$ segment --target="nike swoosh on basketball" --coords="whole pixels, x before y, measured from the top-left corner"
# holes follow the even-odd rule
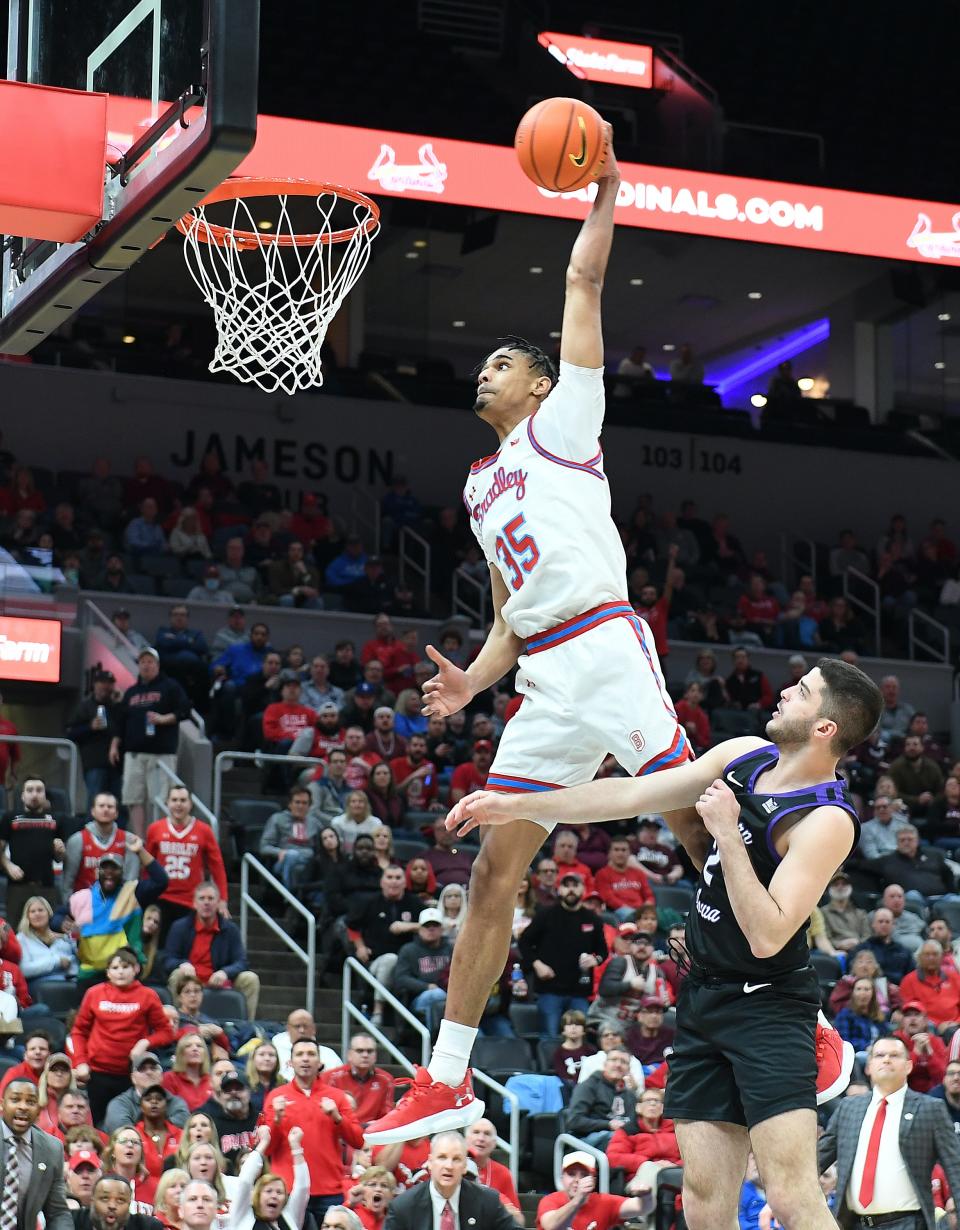
[[[768,982],[756,984],[752,984],[746,981],[743,985],[744,994],[750,994],[760,989],[772,986],[772,983]]]
[[[569,154],[570,159],[573,164],[578,167],[584,166],[587,154],[587,145],[585,127],[585,122],[582,116],[578,116],[577,120],[580,131],[581,148],[579,155]]]
[[[728,781],[739,788],[744,788],[742,783],[736,778],[732,772],[728,772],[726,776]]]

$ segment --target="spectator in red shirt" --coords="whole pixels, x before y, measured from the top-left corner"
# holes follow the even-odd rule
[[[926,1094],[942,1082],[945,1074],[948,1056],[945,1044],[935,1033],[930,1031],[922,1002],[908,1001],[902,1005],[901,1028],[892,1035],[901,1039],[908,1048],[913,1066],[907,1082],[909,1087],[916,1092]]]
[[[937,940],[928,939],[921,946],[917,954],[917,969],[905,975],[900,984],[900,991],[905,1001],[915,1001],[921,1004],[928,1020],[940,1034],[960,1023],[960,975],[951,970],[942,970],[943,948]]]
[[[817,595],[813,576],[809,574],[803,574],[799,577],[798,588],[805,598],[805,612],[807,616],[816,620],[818,624],[822,619],[826,618],[829,611],[829,607],[826,600]]]
[[[611,841],[607,866],[597,872],[596,886],[605,904],[622,921],[632,920],[641,905],[654,902],[654,895],[647,875],[639,867],[630,865],[630,844],[626,837],[616,837]]]
[[[736,608],[746,621],[746,629],[759,635],[766,645],[771,643],[781,607],[774,597],[768,593],[765,579],[757,574],[752,574],[749,579],[747,592],[741,595]]]
[[[684,727],[692,742],[695,750],[698,754],[710,747],[712,743],[712,732],[709,717],[702,705],[703,691],[699,683],[694,681],[687,684],[683,697],[676,705],[677,718]]]
[[[301,510],[293,515],[289,528],[294,537],[303,542],[311,552],[316,541],[326,541],[330,536],[332,524],[329,518],[320,511],[317,495],[308,492],[302,497]]]
[[[771,687],[767,678],[762,672],[752,667],[747,650],[739,645],[732,651],[733,669],[725,681],[725,685],[731,707],[743,710],[768,710],[773,707],[774,699]]]
[[[346,1093],[324,1085],[320,1077],[321,1064],[319,1046],[314,1038],[299,1038],[292,1045],[291,1060],[294,1076],[290,1083],[278,1086],[265,1098],[262,1120],[272,1130],[269,1154],[272,1172],[278,1175],[291,1191],[293,1183],[293,1168],[289,1136],[290,1128],[299,1127],[303,1132],[303,1151],[310,1167],[310,1198],[308,1209],[320,1222],[326,1208],[340,1203],[342,1196],[342,1148],[344,1144],[359,1148],[363,1143],[363,1131]]]
[[[594,878],[589,866],[578,859],[579,839],[575,832],[565,829],[557,832],[554,839],[553,858],[557,865],[558,873],[558,882],[562,876],[572,874],[579,875],[584,885],[584,892],[590,892],[594,887]]]
[[[433,763],[426,759],[427,742],[424,735],[415,734],[408,737],[406,754],[389,761],[397,790],[403,795],[410,810],[427,810],[433,807],[437,800],[438,791],[437,770]]]
[[[357,1117],[364,1126],[386,1114],[394,1102],[394,1078],[387,1072],[376,1065],[377,1049],[375,1040],[367,1034],[359,1033],[351,1037],[347,1054],[347,1063],[323,1072],[322,1077],[323,1083],[350,1095],[353,1100]]]
[[[361,649],[360,662],[364,666],[372,660],[379,660],[383,666],[385,673],[389,672],[393,653],[398,644],[390,616],[385,613],[379,613],[373,621],[374,633],[372,638],[364,643]]]
[[[372,768],[381,762],[382,758],[374,751],[367,750],[366,737],[362,728],[358,726],[348,726],[344,733],[344,748],[347,758],[345,780],[350,789],[366,789]]]
[[[603,828],[595,824],[565,824],[558,827],[558,833],[561,829],[569,829],[574,832],[578,839],[577,858],[580,863],[587,866],[593,876],[607,864],[611,837]]]
[[[165,1073],[162,1080],[162,1086],[167,1092],[183,1099],[191,1112],[195,1112],[207,1102],[211,1095],[210,1058],[207,1046],[202,1036],[194,1031],[182,1035],[177,1042],[172,1070]]]
[[[123,1092],[130,1084],[130,1062],[142,1054],[172,1044],[174,1032],[155,991],[138,982],[140,967],[134,952],[128,948],[120,948],[113,954],[106,968],[107,983],[92,986],[85,994],[76,1016],[71,1034],[75,1064],[74,1069],[79,1083],[87,1082],[94,1122],[99,1124],[111,1098]]]
[[[605,1150],[612,1166],[621,1167],[626,1171],[628,1192],[650,1189],[655,1195],[659,1172],[663,1168],[682,1164],[672,1120],[663,1118],[664,1090],[646,1087],[638,1098],[636,1106],[636,1133],[630,1133],[624,1128],[617,1129]]]
[[[662,595],[658,596],[656,585],[648,583],[642,586],[635,609],[638,615],[645,619],[652,631],[657,652],[662,664],[667,658],[669,653],[668,628],[671,601],[673,596],[676,569],[675,561],[679,551],[679,544],[671,543],[668,549],[668,560]]]
[[[452,775],[450,786],[450,804],[454,804],[473,791],[485,789],[492,758],[493,748],[489,740],[481,739],[474,742],[471,760],[457,766]]]
[[[391,1172],[381,1165],[374,1165],[364,1170],[355,1184],[350,1185],[348,1196],[349,1206],[362,1226],[364,1230],[382,1230],[391,1203],[397,1191],[397,1180]]]
[[[520,1225],[524,1225],[524,1218],[519,1206],[519,1198],[510,1170],[501,1163],[493,1159],[492,1155],[497,1143],[497,1134],[495,1126],[490,1120],[481,1118],[465,1130],[469,1156],[473,1158],[477,1166],[477,1182],[497,1191],[503,1205]]]
[[[393,648],[389,663],[385,665],[384,682],[387,688],[397,695],[403,690],[415,686],[415,668],[421,662],[423,655],[419,652],[418,633],[414,627],[403,632]]]
[[[622,1222],[637,1218],[651,1211],[652,1203],[649,1197],[628,1197],[596,1192],[596,1161],[592,1155],[584,1151],[575,1151],[564,1156],[562,1165],[561,1190],[545,1195],[538,1204],[536,1224],[537,1230],[612,1230]]]
[[[281,699],[268,705],[261,716],[265,750],[283,754],[289,751],[295,739],[300,733],[313,727],[318,716],[313,709],[300,703],[301,681],[295,673],[288,670],[281,673],[280,691]]]

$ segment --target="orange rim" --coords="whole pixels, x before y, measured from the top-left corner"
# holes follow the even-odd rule
[[[177,221],[176,226],[185,235],[194,231],[199,241],[224,246],[233,245],[240,248],[309,246],[347,242],[359,232],[372,233],[379,225],[380,210],[375,201],[359,191],[331,183],[287,178],[236,177],[226,180],[205,197],[199,205],[204,206],[232,200],[266,196],[291,196],[318,197],[326,193],[368,209],[368,217],[356,226],[328,232],[283,235],[237,229],[198,218],[192,211]]]

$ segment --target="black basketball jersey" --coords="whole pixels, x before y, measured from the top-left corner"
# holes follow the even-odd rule
[[[806,966],[809,962],[809,949],[806,940],[807,921],[775,956],[756,958],[736,919],[727,894],[719,851],[714,841],[702,870],[686,924],[686,946],[692,960],[711,974],[760,981]],[[736,795],[740,806],[739,831],[758,880],[767,888],[781,860],[774,843],[778,828],[785,819],[827,804],[841,807],[851,815],[855,826],[850,850],[858,844],[860,828],[856,811],[842,779],[774,796],[756,788],[763,772],[776,764],[780,753],[772,743],[733,760],[724,770],[724,779]]]

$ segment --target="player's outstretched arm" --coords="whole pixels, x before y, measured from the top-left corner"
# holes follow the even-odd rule
[[[500,825],[522,819],[585,823],[599,823],[649,812],[660,813],[691,807],[729,761],[764,742],[754,738],[733,739],[707,752],[699,760],[641,778],[605,779],[561,790],[523,794],[507,794],[491,791],[478,791],[466,796],[448,814],[445,826],[463,836],[481,824]]]
[[[460,710],[475,696],[503,677],[516,663],[524,644],[510,629],[502,617],[502,609],[508,598],[506,586],[497,569],[491,566],[490,570],[494,616],[494,623],[483,647],[475,660],[465,671],[446,659],[432,646],[427,645],[426,652],[438,667],[438,674],[423,684],[423,714],[447,716]]]
[[[603,366],[604,354],[601,318],[601,294],[612,243],[614,223],[614,210],[620,179],[619,171],[612,144],[612,128],[607,124],[610,146],[604,170],[598,182],[598,191],[590,213],[584,222],[572,249],[566,276],[566,295],[562,325],[560,357],[564,361],[583,368],[598,368]]]

